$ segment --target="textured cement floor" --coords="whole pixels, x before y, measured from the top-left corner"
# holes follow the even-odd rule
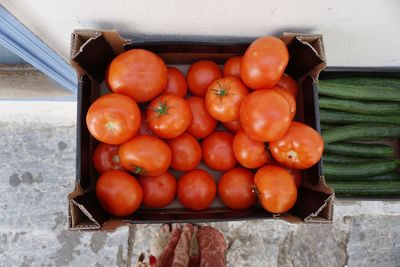
[[[148,253],[148,241],[159,225],[140,225],[120,228],[114,232],[109,233],[97,232],[67,232],[67,194],[72,190],[75,176],[75,128],[76,102],[42,102],[0,101],[0,266],[135,266],[138,255],[142,252]],[[229,248],[227,256],[228,266],[400,266],[400,203],[395,201],[336,201],[334,223],[329,225],[294,225],[281,221],[273,220],[219,223],[212,224],[224,233],[229,243]]]

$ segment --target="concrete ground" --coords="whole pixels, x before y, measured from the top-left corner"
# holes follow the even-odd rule
[[[113,232],[67,232],[67,194],[73,189],[75,173],[75,136],[76,102],[19,101],[3,100],[0,104],[0,237],[0,266],[136,266],[137,257],[141,252],[148,253],[150,238],[160,225],[135,225],[122,227]],[[228,266],[396,266],[400,266],[400,201],[363,201],[337,200],[335,206],[334,224],[324,225],[309,224],[295,225],[276,220],[271,220],[215,223],[211,224],[223,232],[230,245],[227,256]]]

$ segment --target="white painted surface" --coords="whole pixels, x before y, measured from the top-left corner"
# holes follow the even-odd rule
[[[205,36],[212,38],[216,36],[254,37],[270,34],[278,35],[283,31],[311,33],[320,33],[324,35],[329,66],[400,66],[400,56],[398,50],[400,46],[400,0],[360,0],[350,1],[340,0],[314,1],[310,0],[296,1],[266,0],[244,1],[239,0],[201,1],[170,0],[166,1],[139,0],[135,1],[122,0],[118,1],[100,0],[81,1],[77,0],[64,1],[44,0],[39,1],[23,0],[0,0],[1,3],[61,55],[68,59],[70,34],[73,29],[89,28],[117,29],[127,36],[148,35],[178,35]]]

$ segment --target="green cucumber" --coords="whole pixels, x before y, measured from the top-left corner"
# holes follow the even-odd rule
[[[318,94],[323,95],[330,96],[339,98],[350,99],[388,101],[400,101],[400,87],[391,86],[389,83],[385,86],[381,85],[370,85],[365,83],[363,84],[361,83],[357,84],[355,80],[353,84],[349,84],[337,82],[333,79],[329,80],[318,80]],[[398,82],[400,85],[400,80]]]
[[[321,130],[327,130],[332,129],[338,126],[327,124],[321,124]]]
[[[395,157],[395,149],[389,145],[377,144],[350,143],[348,142],[338,142],[334,143],[326,144],[324,148],[325,152],[337,154],[342,155],[358,157],[365,158],[380,158]]]
[[[343,124],[360,123],[364,122],[375,123],[383,123],[396,124],[400,124],[400,114],[396,115],[375,115],[357,114],[339,111],[335,111],[331,110],[321,109],[320,112],[320,119],[321,123],[332,124]]]
[[[369,160],[370,159],[363,158],[359,158],[348,156],[339,155],[327,153],[324,153],[323,158],[323,162],[336,163],[353,163],[368,162]]]
[[[358,123],[360,124],[355,124],[343,126],[340,126],[336,128],[324,131],[322,134],[325,144],[341,141],[348,140],[360,139],[374,137],[384,138],[389,137],[396,137],[400,136],[400,125],[387,124]]]
[[[362,77],[352,76],[348,76],[346,77],[336,78],[332,78],[324,80],[325,81],[329,83],[330,82],[338,83],[343,84],[348,84],[353,85],[355,84],[360,85],[364,85],[382,87],[389,87],[396,88],[400,89],[400,79],[389,78],[379,77]]]
[[[331,163],[327,162],[323,164],[324,172],[325,177],[329,180],[338,179],[338,178],[342,179],[347,177],[356,178],[368,177],[375,176],[392,172],[396,170],[398,166],[397,160],[389,159],[382,159],[378,160],[370,160],[369,162],[361,163],[342,164],[336,163]]]
[[[328,181],[333,182],[342,182],[361,181],[383,181],[381,180],[390,181],[400,181],[400,173],[398,172],[391,172],[385,174],[373,176],[365,177],[360,177],[356,178],[352,177],[344,177],[332,179],[327,179]]]
[[[342,99],[321,96],[319,99],[319,107],[322,108],[335,110],[361,114],[382,115],[387,115],[400,114],[400,103],[396,102],[385,102],[365,101]]]
[[[344,182],[342,181],[328,182],[328,185],[332,187],[335,191],[335,195],[338,197],[356,197],[354,196],[363,197],[385,197],[385,196],[389,197],[400,196],[400,180],[392,181],[387,181],[383,180],[381,181],[358,181]]]

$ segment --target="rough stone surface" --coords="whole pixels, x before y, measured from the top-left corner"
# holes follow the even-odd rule
[[[289,234],[281,245],[278,260],[278,266],[344,266],[347,261],[346,246],[348,239],[350,221],[348,217],[341,218],[337,218],[333,224],[322,224],[314,225],[306,224],[298,225],[295,231]]]
[[[128,248],[128,227],[123,227],[112,233],[84,232],[67,232],[67,195],[73,188],[75,176],[75,137],[74,114],[72,113],[70,122],[63,121],[60,125],[56,124],[51,125],[42,121],[28,122],[22,118],[14,123],[0,121],[0,146],[2,150],[0,157],[0,229],[0,266],[125,266],[127,262]]]
[[[60,104],[48,103],[29,103],[30,113],[21,109],[22,105],[13,105],[8,101],[7,104],[0,103],[0,112],[7,115],[0,118],[0,188],[0,266],[136,266],[138,256],[144,252],[147,258],[149,254],[149,242],[161,225],[133,225],[129,227],[122,227],[113,232],[67,232],[67,194],[72,190],[75,176],[75,112],[66,113],[75,107],[69,103]],[[334,223],[325,225],[309,224],[296,225],[278,220],[223,222],[210,224],[223,232],[228,244],[227,262],[229,266],[400,266],[400,203],[396,201],[368,201],[340,200],[336,202]]]
[[[379,216],[362,215],[358,216],[352,217],[352,230],[350,234],[347,249],[349,256],[349,266],[400,266],[400,216]]]

